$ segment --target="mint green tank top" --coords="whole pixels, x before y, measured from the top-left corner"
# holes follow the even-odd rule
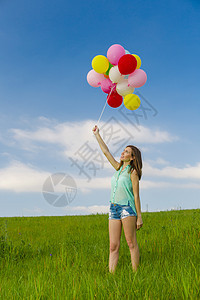
[[[129,172],[131,166],[129,164],[122,172],[122,169],[123,165],[122,165],[119,170],[115,172],[111,180],[111,193],[110,202],[122,205],[130,205],[136,214],[137,215],[136,209],[135,206],[135,201],[133,191],[131,178],[130,177],[131,173],[127,173]]]

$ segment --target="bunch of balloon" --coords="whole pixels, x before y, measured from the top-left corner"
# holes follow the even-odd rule
[[[108,49],[107,53],[107,57],[102,55],[98,55],[93,58],[92,63],[92,67],[93,69],[88,72],[87,76],[87,80],[89,84],[93,87],[101,87],[102,91],[109,95],[107,95],[106,103],[113,108],[116,108],[120,106],[124,103],[125,107],[130,110],[136,110],[140,105],[140,99],[134,92],[135,88],[139,88],[145,84],[147,80],[147,76],[145,72],[141,68],[141,60],[139,56],[135,54],[130,54],[130,52],[126,50],[122,46],[118,44],[114,44]]]

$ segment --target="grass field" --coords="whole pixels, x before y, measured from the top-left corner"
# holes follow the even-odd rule
[[[185,210],[142,214],[144,226],[136,233],[141,255],[140,266],[136,273],[132,272],[130,253],[123,232],[122,234],[119,261],[115,274],[110,274],[108,270],[109,245],[108,224],[108,215],[71,216],[55,217],[24,217],[0,218],[0,299],[200,299],[200,209],[196,210]]]

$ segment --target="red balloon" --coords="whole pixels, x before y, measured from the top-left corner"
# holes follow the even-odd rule
[[[137,61],[135,57],[133,55],[129,54],[124,54],[126,55],[123,55],[120,59],[118,63],[118,67],[119,71],[122,75],[127,75],[133,73],[136,69],[137,65]]]
[[[123,97],[122,96],[118,94],[116,90],[115,90],[111,92],[112,93],[107,96],[107,101],[108,105],[112,107],[112,108],[116,108],[120,106],[121,105],[123,101]]]

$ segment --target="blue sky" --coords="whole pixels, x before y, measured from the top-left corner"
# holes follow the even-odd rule
[[[199,208],[200,198],[199,116],[200,106],[199,88],[200,48],[199,32],[200,28],[200,5],[198,1],[183,0],[173,1],[85,1],[18,1],[0,1],[0,132],[0,190],[1,216],[26,216],[49,215],[84,214],[108,211],[110,192],[110,180],[115,170],[105,162],[95,174],[90,172],[91,178],[89,182],[84,174],[80,174],[78,169],[69,158],[79,159],[79,164],[83,163],[77,153],[87,143],[93,151],[100,151],[92,133],[92,128],[98,120],[107,96],[98,88],[93,88],[87,83],[86,76],[91,67],[92,58],[99,54],[105,55],[111,45],[117,43],[132,53],[138,54],[142,60],[142,67],[147,73],[147,83],[136,91],[142,95],[142,103],[150,108],[145,118],[140,108],[137,113],[141,115],[138,125],[134,115],[127,115],[127,110],[106,107],[100,122],[103,134],[108,125],[119,131],[120,139],[124,138],[139,147],[142,151],[144,165],[140,191],[142,210],[157,211],[161,210]],[[75,180],[77,187],[76,197],[68,206],[59,208],[49,204],[43,197],[42,191],[45,180],[54,173],[67,173]],[[114,144],[111,138],[107,145],[117,160],[124,146]]]

